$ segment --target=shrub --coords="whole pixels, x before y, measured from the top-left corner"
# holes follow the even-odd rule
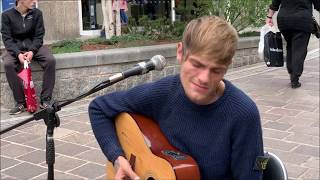
[[[65,40],[55,43],[51,44],[50,46],[54,54],[63,53],[77,52],[81,51],[81,46],[82,42],[79,40]]]
[[[192,3],[184,3],[187,1],[182,1],[182,2],[177,9],[177,13],[181,14],[183,20],[188,21],[194,18],[206,15],[214,15],[222,17],[232,24],[236,29],[239,32],[247,28],[254,27],[259,27],[264,24],[266,15],[266,11],[270,0],[193,0]]]

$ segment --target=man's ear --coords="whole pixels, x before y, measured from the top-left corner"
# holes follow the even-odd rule
[[[177,45],[177,52],[176,53],[177,59],[180,65],[181,63],[182,65],[183,55],[183,47],[182,42],[179,42]]]

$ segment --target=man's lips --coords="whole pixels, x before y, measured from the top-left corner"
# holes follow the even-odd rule
[[[195,90],[197,91],[206,92],[208,89],[208,87],[201,85],[197,83],[192,83]]]

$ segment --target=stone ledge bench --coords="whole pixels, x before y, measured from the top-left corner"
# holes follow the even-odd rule
[[[137,47],[113,49],[62,54],[56,54],[54,55],[57,61],[56,66],[56,82],[53,96],[55,100],[60,100],[73,98],[87,91],[96,85],[106,80],[112,75],[130,68],[138,62],[149,60],[149,59],[158,54],[163,55],[167,61],[167,67],[162,71],[152,71],[144,75],[131,77],[102,90],[91,96],[101,95],[109,92],[123,90],[145,82],[150,82],[165,76],[175,74],[179,72],[179,66],[176,60],[176,44],[166,44],[164,45],[160,45]],[[241,38],[232,64],[230,68],[234,68],[257,63],[262,62],[258,57],[257,52],[259,37],[252,37],[248,38]],[[11,91],[8,85],[4,70],[3,64],[1,59],[0,69],[1,97],[1,108],[9,108],[13,106],[14,102]],[[40,93],[43,73],[40,67],[37,63],[33,63],[31,67],[33,72],[33,79],[38,97]]]

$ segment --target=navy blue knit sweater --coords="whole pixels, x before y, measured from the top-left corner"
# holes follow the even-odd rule
[[[138,86],[127,91],[115,92],[107,95],[101,96],[92,101],[89,106],[89,114],[94,134],[104,154],[113,162],[120,155],[124,155],[116,136],[113,120],[115,116],[121,112],[132,112],[141,114],[149,117],[157,121],[161,129],[168,139],[171,144],[183,152],[193,157],[196,161],[200,169],[201,179],[220,180],[238,179],[245,180],[254,180],[261,179],[262,172],[254,170],[255,158],[263,155],[263,147],[261,126],[259,113],[255,104],[250,98],[228,81],[224,80],[226,86],[224,93],[216,102],[208,105],[197,105],[190,101],[185,94],[178,74],[164,78],[158,81]]]

